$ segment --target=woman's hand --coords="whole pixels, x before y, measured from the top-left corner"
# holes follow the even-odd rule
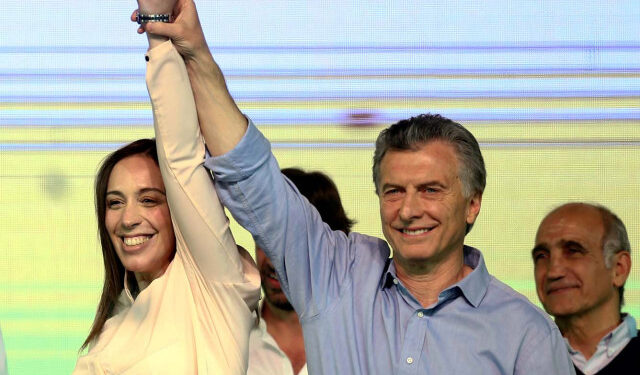
[[[138,10],[143,14],[171,14],[175,6],[176,0],[138,0]]]
[[[143,24],[138,28],[138,33],[148,33],[170,38],[177,50],[183,57],[187,63],[191,60],[195,60],[199,56],[205,56],[210,58],[210,53],[200,23],[195,5],[193,0],[137,0],[141,11],[146,14],[172,14],[174,19],[172,23],[155,22]],[[136,16],[138,11],[134,11],[131,17],[132,22],[136,20]],[[167,9],[171,5],[173,9]]]

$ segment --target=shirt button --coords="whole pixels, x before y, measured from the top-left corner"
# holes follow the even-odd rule
[[[407,357],[406,361],[408,364],[412,364],[414,360],[413,359],[412,357]]]
[[[424,317],[424,313],[421,311],[417,313],[417,316],[420,318]]]
[[[399,279],[395,278],[393,279],[393,283],[397,285],[398,284],[398,280]]]

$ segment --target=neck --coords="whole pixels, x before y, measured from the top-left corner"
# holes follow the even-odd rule
[[[284,310],[277,307],[265,299],[265,303],[263,304],[261,312],[261,316],[269,326],[270,322],[274,324],[287,323],[285,324],[295,323],[295,325],[300,326],[299,320],[297,314],[294,310]]]
[[[437,302],[439,294],[445,289],[461,280],[473,271],[472,268],[464,264],[463,250],[453,252],[450,257],[439,263],[435,264],[429,262],[415,261],[409,261],[399,258],[394,258],[397,276],[411,293],[423,307],[427,307]]]
[[[265,321],[267,326],[267,331],[273,338],[276,342],[279,348],[286,354],[290,361],[295,374],[299,373],[306,363],[306,356],[305,352],[302,328],[297,315],[294,311],[285,311],[274,306],[266,300],[262,307],[262,317]]]
[[[583,354],[587,361],[595,353],[597,346],[601,339],[616,328],[621,322],[621,316],[618,308],[608,308],[604,306],[602,308],[581,315],[556,317],[555,321],[564,337],[569,341],[571,347]]]

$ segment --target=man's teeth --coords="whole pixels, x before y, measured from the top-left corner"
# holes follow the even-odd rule
[[[417,235],[425,233],[430,231],[430,229],[426,228],[422,229],[415,229],[417,230],[404,229],[402,230],[404,234],[413,235]]]
[[[135,237],[126,237],[124,238],[124,242],[126,245],[131,246],[139,245],[145,242],[150,239],[150,236],[139,236]]]

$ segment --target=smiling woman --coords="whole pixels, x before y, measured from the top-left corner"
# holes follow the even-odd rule
[[[134,272],[138,283],[144,282],[148,283],[163,274],[173,257],[175,250],[175,239],[163,182],[159,167],[155,161],[143,155],[133,155],[118,162],[113,169],[107,186],[105,225],[119,259],[127,270]]]
[[[169,232],[172,240],[170,248],[165,250],[172,258],[175,251],[175,238],[169,212],[164,185],[159,168],[155,141],[151,139],[140,139],[121,148],[106,157],[101,166],[96,177],[95,192],[96,213],[105,269],[105,281],[101,298],[90,334],[83,344],[82,348],[87,347],[92,341],[98,337],[107,319],[111,315],[119,295],[123,291],[126,271],[136,271],[126,266],[130,266],[128,260],[123,260],[124,250],[117,251],[124,247],[123,240],[114,234],[116,230],[123,232],[125,228],[117,229],[117,220],[130,228],[139,226],[130,222],[122,223],[122,212],[130,213],[131,209],[121,209],[127,202],[126,193],[135,189],[136,181],[142,183],[144,191],[152,186],[163,194],[162,203],[154,216],[163,216],[163,224],[165,235]],[[129,286],[133,295],[137,295],[139,291],[138,283],[131,283]],[[166,269],[170,260],[168,258],[162,269]],[[117,212],[121,212],[119,221]],[[168,220],[169,228],[165,227]],[[134,181],[127,178],[133,177]]]
[[[165,374],[246,374],[249,332],[254,322],[253,311],[257,306],[260,282],[259,274],[249,254],[235,243],[209,173],[202,164],[206,153],[193,100],[174,100],[193,97],[188,86],[176,84],[176,80],[188,80],[183,59],[174,59],[167,63],[167,57],[177,55],[172,43],[166,42],[162,44],[154,43],[147,54],[147,83],[151,92],[158,92],[158,86],[181,88],[163,91],[168,95],[151,97],[156,139],[141,139],[125,146],[109,155],[101,165],[96,179],[95,192],[96,211],[105,270],[104,286],[92,328],[82,347],[89,351],[78,359],[74,374]]]

